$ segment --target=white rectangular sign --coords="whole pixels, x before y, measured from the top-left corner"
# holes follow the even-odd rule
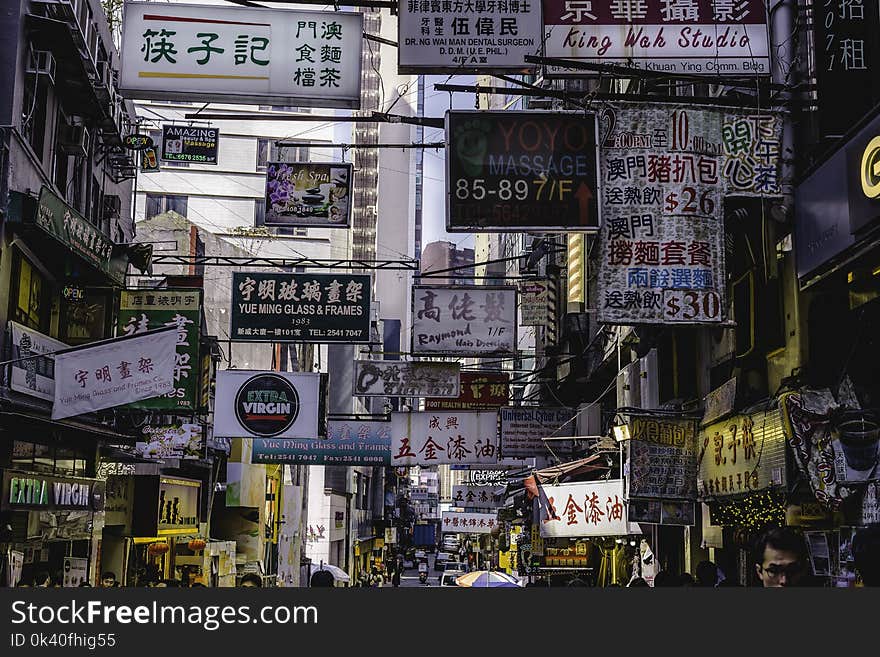
[[[418,362],[359,360],[354,362],[355,369],[354,380],[354,396],[390,396],[423,397],[458,398],[460,390],[460,364],[456,362]]]
[[[20,324],[10,321],[9,325],[12,337],[12,356],[13,362],[10,367],[10,389],[49,401],[54,400],[54,356],[39,356],[70,348],[67,344],[51,338]]]
[[[556,485],[543,485],[539,487],[539,519],[540,533],[542,537],[572,537],[625,535],[631,533],[627,521],[626,504],[624,500],[624,480],[608,480]]]
[[[503,505],[506,485],[481,485],[477,486],[455,485],[453,491],[451,502],[453,506],[465,508],[497,508]]]
[[[398,61],[400,73],[462,73],[499,70],[519,70],[535,67],[524,60],[525,55],[541,55],[542,33],[541,2],[428,2],[401,0],[398,17],[399,33]]]
[[[123,20],[120,90],[127,98],[133,98],[350,108],[360,108],[361,52],[363,21],[361,13],[312,11],[183,4],[126,2]]]
[[[517,342],[516,336],[517,316],[515,287],[469,286],[441,286],[413,285],[413,311],[412,352],[418,354],[511,354],[516,352]]]
[[[217,371],[214,434],[234,438],[309,438],[314,439],[319,437],[319,408],[321,400],[321,374],[238,370]]]
[[[107,341],[55,355],[55,386],[52,419],[59,419],[122,405],[166,394],[174,389],[174,373],[177,349],[177,331],[173,328]]]
[[[517,407],[519,408],[500,408],[500,429],[502,454],[505,458],[528,457],[547,457],[549,453],[543,439],[548,437],[573,436],[576,423],[572,420],[576,414],[576,409],[557,408]],[[568,441],[554,441],[550,446],[556,454],[572,451],[573,444]]]
[[[478,513],[442,512],[441,517],[441,532],[446,533],[469,533],[484,534],[491,533],[498,523],[495,513]]]
[[[496,429],[497,415],[495,411],[488,412],[458,411],[444,412],[440,411],[430,412],[392,413],[392,443],[391,466],[401,466],[446,464],[496,464],[498,457],[497,433]]]

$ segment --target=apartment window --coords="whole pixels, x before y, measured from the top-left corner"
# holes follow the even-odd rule
[[[266,203],[265,198],[261,199],[255,199],[255,210],[254,214],[255,218],[254,225],[257,226],[261,226],[265,224]]]
[[[39,331],[44,331],[46,322],[44,319],[48,319],[48,301],[47,296],[48,288],[42,274],[16,249],[13,262],[13,281],[17,288],[13,290],[11,295],[12,315],[14,321]]]
[[[309,149],[307,146],[299,147],[282,147],[280,148],[275,145],[276,138],[258,138],[256,170],[259,171],[265,171],[268,162],[273,161],[298,162],[304,162],[309,160]]]
[[[87,476],[87,460],[85,451],[39,444],[15,440],[12,446],[12,467],[16,469],[46,473],[51,475],[66,476]]]
[[[148,219],[165,212],[173,211],[184,217],[187,216],[188,197],[184,195],[165,195],[146,193],[145,217]]]
[[[25,84],[22,111],[22,132],[38,158],[42,161],[44,154],[44,150],[47,118],[48,96],[48,83],[43,80],[47,76],[36,75],[28,77]]]

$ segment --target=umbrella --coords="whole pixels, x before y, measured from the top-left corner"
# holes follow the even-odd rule
[[[314,572],[322,570],[330,572],[337,581],[346,582],[350,582],[350,577],[345,571],[334,565],[328,564],[324,564],[318,565],[314,564],[310,564],[310,577]]]
[[[470,572],[455,579],[456,585],[460,587],[482,588],[497,587],[517,588],[521,586],[518,579],[503,572],[482,570]]]

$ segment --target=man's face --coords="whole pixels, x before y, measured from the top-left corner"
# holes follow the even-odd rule
[[[768,545],[764,551],[763,562],[756,565],[757,574],[764,587],[783,587],[796,585],[802,574],[803,564],[796,553],[784,550],[779,550]]]
[[[115,583],[115,579],[113,578],[103,578],[102,581],[102,587],[106,588],[110,588],[114,587]]]

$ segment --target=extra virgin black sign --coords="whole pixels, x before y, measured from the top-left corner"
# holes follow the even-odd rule
[[[446,113],[447,167],[447,230],[451,232],[508,231],[556,232],[565,231],[598,231],[601,224],[598,200],[598,129],[595,115],[553,112],[450,111]]]
[[[233,276],[231,319],[231,336],[234,341],[324,343],[368,343],[370,339],[370,311],[371,293],[369,276],[340,273],[325,274],[303,273],[235,272]]]

